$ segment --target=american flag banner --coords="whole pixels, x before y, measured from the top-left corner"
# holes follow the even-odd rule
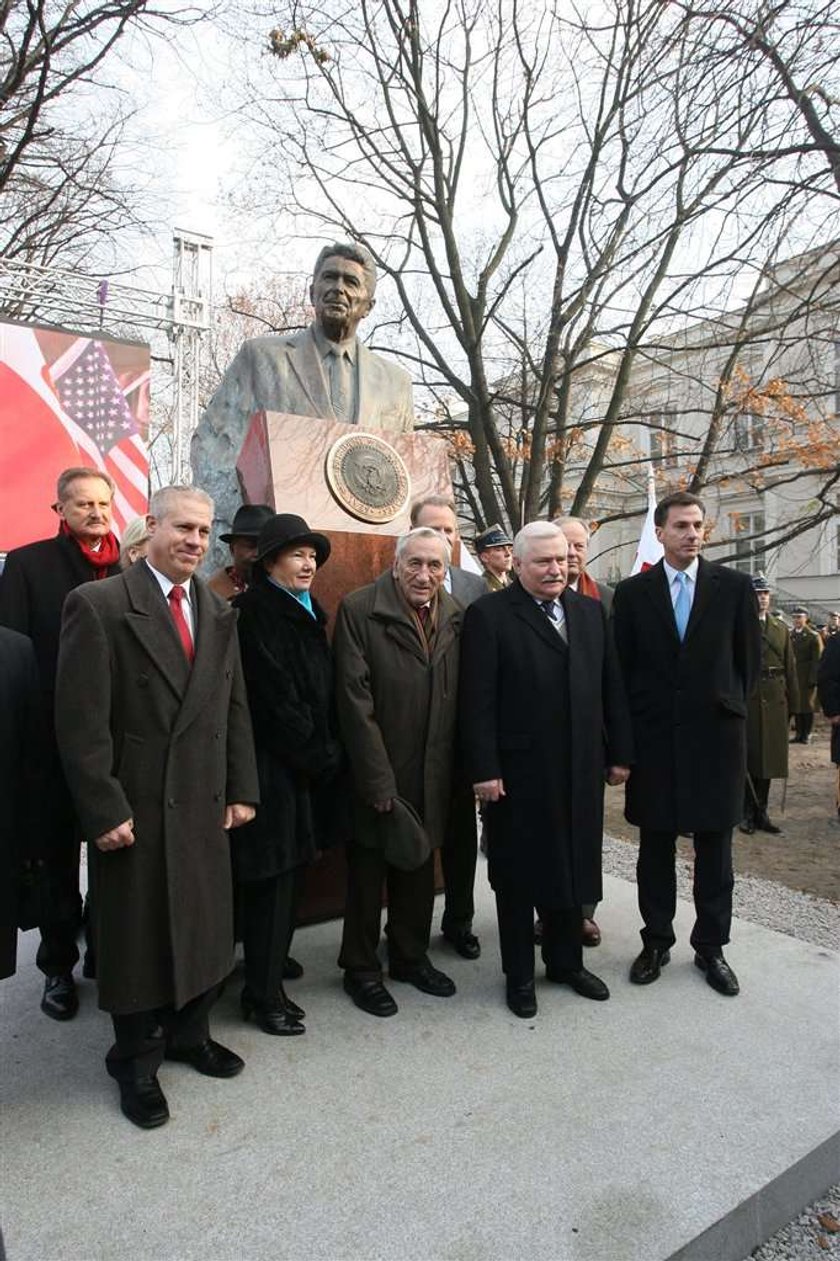
[[[51,367],[51,373],[62,408],[78,429],[76,439],[98,467],[109,474],[115,482],[114,511],[114,529],[119,536],[129,521],[146,511],[148,500],[149,456],[136,419],[101,341],[79,337]]]
[[[146,439],[148,428],[150,361],[148,345],[101,337],[82,337],[66,331],[0,321],[0,552],[54,534],[58,524],[52,511],[57,477],[65,467],[84,466],[106,471],[116,484],[112,525],[119,536],[128,522],[147,509],[149,461]]]

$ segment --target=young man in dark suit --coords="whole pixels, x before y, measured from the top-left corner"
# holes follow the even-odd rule
[[[704,540],[705,505],[694,495],[680,491],[660,501],[655,512],[656,533],[664,549],[663,561],[617,585],[613,607],[614,631],[633,721],[636,758],[626,791],[626,818],[640,828],[637,877],[643,948],[631,967],[630,980],[639,985],[654,982],[670,958],[676,902],[675,845],[678,834],[693,834],[695,854],[694,896],[696,919],[691,938],[696,964],[714,990],[733,997],[740,991],[737,979],[721,949],[729,941],[733,880],[731,849],[732,828],[741,818],[746,767],[746,725],[748,700],[760,673],[761,645],[755,593],[748,575],[704,560],[700,555]]]
[[[60,1021],[71,1019],[79,1009],[73,969],[79,957],[76,941],[81,923],[82,906],[79,890],[80,838],[73,805],[61,767],[54,737],[54,692],[62,607],[69,592],[81,584],[119,574],[119,545],[111,529],[113,483],[108,475],[90,468],[77,467],[64,470],[58,477],[55,510],[61,522],[57,536],[10,550],[0,581],[0,624],[26,635],[34,645],[40,682],[43,726],[45,738],[44,773],[48,801],[44,819],[48,833],[40,847],[48,870],[48,916],[41,925],[37,964],[45,978],[41,1009],[47,1016]],[[91,960],[86,958],[86,974],[90,973]]]

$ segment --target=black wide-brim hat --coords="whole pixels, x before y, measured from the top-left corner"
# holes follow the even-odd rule
[[[330,540],[324,535],[311,530],[303,518],[294,514],[275,514],[262,527],[258,538],[256,561],[260,562],[267,556],[294,545],[310,546],[315,550],[317,563],[320,568],[329,557],[331,550]]]
[[[257,539],[263,527],[274,515],[273,510],[270,506],[261,504],[243,505],[236,512],[230,532],[218,535],[221,542],[229,543],[236,537]]]

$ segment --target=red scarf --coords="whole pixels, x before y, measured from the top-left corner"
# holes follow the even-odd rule
[[[577,586],[577,593],[600,601],[600,594],[597,583],[584,571],[580,573]]]
[[[108,576],[107,570],[118,563],[119,557],[119,544],[115,535],[111,532],[104,536],[96,550],[73,534],[69,528],[66,521],[61,520],[60,532],[71,538],[78,547],[89,564],[94,571],[94,580],[102,579]]]

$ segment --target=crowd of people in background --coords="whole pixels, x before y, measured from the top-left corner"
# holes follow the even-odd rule
[[[717,994],[737,996],[740,982],[725,955],[732,914],[732,832],[779,832],[768,813],[770,783],[788,776],[788,744],[809,742],[818,703],[832,726],[832,759],[840,768],[840,615],[818,632],[798,607],[791,628],[771,613],[770,585],[704,559],[705,509],[698,497],[679,491],[658,504],[655,520],[664,560],[611,589],[587,573],[589,528],[575,517],[528,523],[512,537],[496,523],[474,540],[481,576],[452,563],[460,532],[453,502],[437,494],[416,502],[389,569],[341,601],[332,636],[317,596],[318,572],[330,562],[331,542],[299,516],[262,505],[242,505],[226,535],[232,561],[205,582],[197,575],[211,542],[214,502],[195,486],[164,487],[118,543],[111,526],[112,484],[101,471],[71,467],[57,481],[58,535],[10,552],[0,582],[0,713],[5,800],[0,975],[14,972],[17,928],[38,926],[43,1014],[67,1022],[78,1011],[78,938],[85,933],[84,975],[97,979],[100,1006],[113,1020],[113,1042],[105,1058],[127,1119],[146,1129],[165,1123],[170,1112],[157,1075],[165,1059],[183,1061],[206,1076],[234,1077],[244,1061],[211,1037],[210,1013],[232,968],[235,941],[243,946],[242,1016],[270,1036],[300,1036],[307,1018],[284,984],[304,971],[291,952],[306,870],[330,846],[346,849],[347,891],[338,962],[347,996],[362,1012],[385,1019],[399,1010],[387,980],[444,999],[456,995],[456,982],[430,960],[437,851],[444,881],[443,939],[462,959],[477,960],[483,951],[473,925],[479,819],[496,906],[505,1002],[516,1018],[536,1016],[535,943],[540,946],[546,980],[596,1002],[610,998],[607,984],[584,965],[584,948],[599,945],[604,784],[625,785],[627,819],[640,829],[637,874],[642,946],[628,977],[637,986],[658,981],[675,944],[675,845],[680,834],[693,838],[695,921],[690,940],[697,969]],[[88,854],[88,899],[80,895],[80,848]],[[388,891],[384,957],[382,943],[382,888]]]

